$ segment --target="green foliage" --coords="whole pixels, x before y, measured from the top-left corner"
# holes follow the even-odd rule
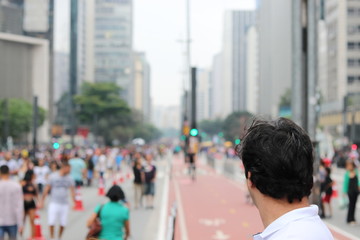
[[[280,108],[285,107],[291,107],[291,101],[292,97],[291,88],[290,90],[289,88],[285,90],[284,94],[280,97],[280,101],[279,106]]]
[[[224,122],[223,127],[224,132],[224,136],[226,140],[234,142],[237,139],[241,138],[243,135],[246,127],[253,115],[251,113],[247,112],[234,112],[227,117]]]
[[[199,123],[199,128],[201,132],[204,132],[208,134],[209,135],[216,135],[221,132],[222,132],[223,128],[223,120],[221,119],[217,119],[213,120],[204,120]]]
[[[7,104],[8,108],[9,126],[9,134],[16,140],[22,137],[24,134],[29,133],[32,128],[33,122],[33,108],[32,104],[26,101],[21,99],[17,99],[13,98],[14,99],[9,99]],[[0,100],[0,132],[4,131],[3,126],[4,128],[5,114],[5,100]],[[42,125],[45,119],[46,112],[43,108],[39,107],[38,116],[38,128]]]
[[[100,82],[102,83],[84,83],[81,89],[81,94],[74,97],[75,104],[79,106],[79,111],[77,111],[77,116],[79,120],[83,123],[92,123],[96,114],[98,117],[102,117],[115,116],[120,117],[125,114],[130,114],[130,109],[127,104],[124,100],[120,98],[120,94],[121,88],[114,83]]]
[[[92,132],[97,136],[101,136],[106,145],[111,145],[114,139],[118,139],[122,145],[134,138],[143,138],[146,142],[159,138],[161,135],[160,131],[151,125],[143,122],[143,116],[137,111],[130,109],[125,100],[120,97],[121,88],[113,83],[84,83],[82,90],[80,95],[75,96],[74,100],[78,110],[76,113],[79,124],[93,127],[92,128]]]
[[[139,125],[134,128],[134,138],[142,138],[147,142],[154,140],[156,140],[160,138],[162,134],[157,128],[150,124],[137,124]]]

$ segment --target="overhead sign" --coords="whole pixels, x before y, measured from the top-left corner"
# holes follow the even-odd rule
[[[49,0],[27,0],[25,1],[24,2],[24,10],[23,27],[24,31],[29,32],[44,33],[49,31]]]

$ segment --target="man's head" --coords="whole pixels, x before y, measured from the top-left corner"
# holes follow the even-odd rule
[[[300,201],[305,197],[310,195],[313,184],[313,149],[311,140],[305,131],[290,120],[284,118],[280,118],[274,121],[264,121],[256,119],[246,133],[241,143],[237,148],[238,156],[242,159],[248,184],[257,189],[262,195],[280,200],[285,200],[292,204],[295,201]],[[251,187],[249,187],[250,193],[252,193]]]
[[[71,167],[69,163],[67,162],[63,162],[61,166],[61,167],[60,171],[63,176],[68,175],[70,173]]]
[[[9,175],[9,167],[6,165],[2,165],[0,168],[0,175],[1,177],[5,177]]]
[[[4,156],[4,158],[7,162],[8,161],[12,159],[12,153],[10,152],[6,152]]]

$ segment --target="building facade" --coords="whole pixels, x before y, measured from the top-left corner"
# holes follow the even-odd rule
[[[134,78],[133,82],[134,88],[134,108],[140,111],[143,115],[145,120],[151,119],[151,94],[150,96],[151,88],[151,71],[150,66],[148,62],[144,53],[136,52],[138,53],[134,53]]]
[[[132,42],[132,0],[97,0],[95,3],[94,39],[94,78],[96,82],[113,82],[118,84],[123,90],[122,95],[131,107],[134,104],[132,78],[133,80],[133,65]]]
[[[265,117],[277,117],[279,113],[279,109],[280,97],[285,93],[287,89],[291,88],[292,70],[292,1],[284,0],[273,0],[271,1],[260,1],[257,11],[257,25],[259,36],[259,69],[258,114],[262,115]]]
[[[256,27],[252,26],[247,33],[247,44],[246,79],[246,105],[245,110],[256,115],[258,111],[258,84],[259,86],[258,77],[258,53],[259,55],[258,48],[258,33]]]
[[[34,95],[38,97],[38,104],[48,112],[50,108],[49,97],[49,44],[47,40],[4,33],[0,33],[0,86],[0,98],[19,98],[32,103]],[[38,138],[39,142],[47,142],[49,139],[49,122],[46,118],[44,123],[38,130]]]
[[[246,77],[246,35],[249,28],[255,24],[256,18],[255,11],[227,11],[225,14],[224,39],[223,46],[224,68],[224,80],[231,89],[231,93],[229,101],[231,102],[231,112],[236,111],[241,111],[246,109],[247,94]]]
[[[209,70],[205,69],[198,69],[197,72],[197,102],[196,100],[197,105],[196,107],[197,121],[200,122],[200,121],[210,119],[210,102],[211,84],[210,77],[211,75]]]

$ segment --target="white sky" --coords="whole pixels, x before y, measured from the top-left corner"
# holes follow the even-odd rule
[[[152,86],[151,93],[154,105],[179,105],[182,88],[185,46],[178,41],[186,37],[186,16],[185,12],[186,6],[186,0],[134,0],[134,50],[145,52],[151,67],[151,76]],[[191,37],[192,41],[191,48],[192,55],[191,60],[192,65],[202,68],[211,66],[213,56],[221,50],[223,22],[223,15],[226,10],[239,9],[254,9],[255,5],[254,0],[190,0],[191,7]],[[59,50],[68,51],[68,41],[69,35],[67,30],[69,25],[69,0],[56,0],[55,6],[61,14],[55,15],[55,21],[58,38],[56,36],[55,49]]]
[[[151,91],[154,105],[179,105],[182,89],[185,46],[178,41],[186,37],[186,0],[134,0],[134,49],[146,52],[149,61],[152,69],[152,87]],[[190,0],[191,18],[191,37],[192,41],[191,48],[192,55],[191,60],[192,65],[199,67],[210,67],[212,62],[213,56],[221,50],[223,25],[223,15],[226,10],[235,9],[255,9],[255,2],[252,0]]]

